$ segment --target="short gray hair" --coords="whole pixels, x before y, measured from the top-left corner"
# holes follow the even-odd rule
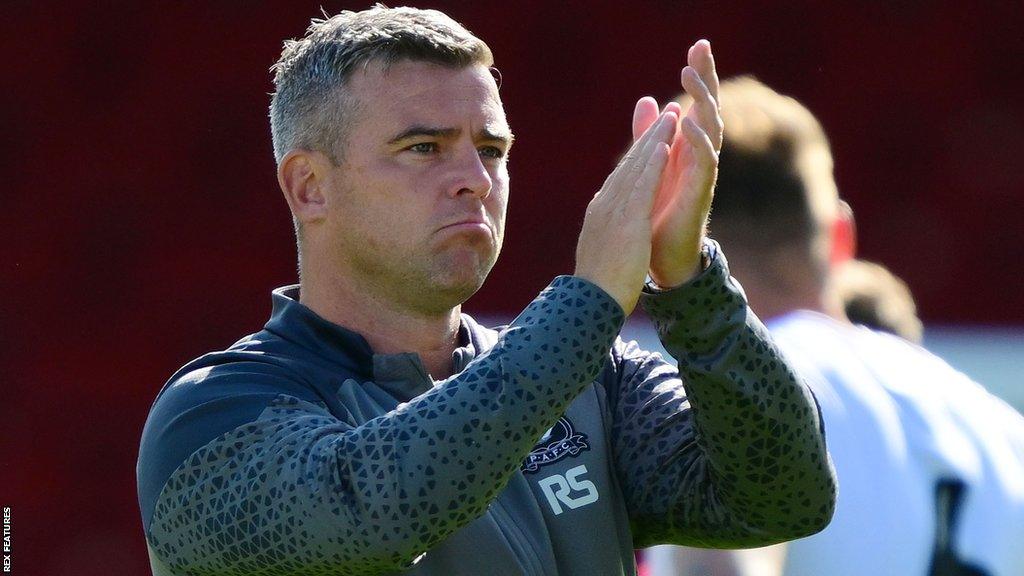
[[[492,67],[493,57],[489,47],[460,24],[441,12],[403,7],[391,9],[377,3],[373,8],[357,12],[345,11],[324,20],[314,19],[303,38],[285,41],[281,57],[272,67],[276,89],[270,104],[271,130],[275,157],[278,163],[291,149],[302,148],[324,152],[337,165],[345,135],[346,119],[354,110],[354,103],[344,99],[344,85],[355,69],[377,62],[386,70],[390,65],[403,60],[422,61],[459,69],[474,64]]]

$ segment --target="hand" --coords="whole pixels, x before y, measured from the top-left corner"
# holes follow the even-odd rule
[[[700,40],[688,50],[687,65],[681,72],[681,85],[693,102],[682,119],[671,145],[669,158],[657,192],[652,213],[653,233],[650,275],[659,286],[667,288],[680,285],[700,273],[700,251],[706,229],[718,167],[718,157],[723,137],[723,123],[719,112],[718,95],[719,83],[710,44],[707,40]],[[646,97],[638,101],[634,115],[633,128],[634,140],[658,118],[658,103],[652,98]],[[681,106],[674,102],[666,104],[665,111],[681,114]]]
[[[669,144],[675,138],[678,121],[677,112],[668,111],[658,116],[655,110],[655,115],[589,204],[577,246],[575,275],[587,279],[602,288],[617,301],[627,315],[632,311],[638,300],[651,259],[652,233],[652,211],[659,182],[669,158]]]

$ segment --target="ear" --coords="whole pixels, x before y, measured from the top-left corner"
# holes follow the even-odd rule
[[[279,185],[294,216],[301,223],[312,223],[325,219],[327,214],[327,190],[332,164],[323,153],[306,150],[293,150],[284,156],[279,164],[277,173]]]
[[[856,251],[856,227],[851,207],[844,200],[838,200],[837,216],[831,226],[830,264],[834,267],[855,257]]]

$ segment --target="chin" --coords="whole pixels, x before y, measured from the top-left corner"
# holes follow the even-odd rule
[[[423,296],[431,300],[432,308],[448,310],[463,303],[479,290],[497,259],[497,251],[478,245],[476,246],[465,246],[444,252],[440,258],[435,257],[430,271],[416,289]]]
[[[435,295],[435,300],[438,304],[438,308],[450,309],[463,303],[476,293],[482,286],[491,268],[492,262],[485,265],[478,262],[479,266],[467,267],[455,270],[450,268],[435,276],[429,290]],[[428,291],[428,287],[422,287],[425,295]]]
[[[453,302],[452,306],[459,305],[463,303],[475,294],[482,286],[486,278],[487,272],[482,272],[471,277],[466,277],[459,279],[450,278],[443,286],[439,287],[441,292],[446,293],[447,299]]]
[[[422,286],[413,297],[415,302],[419,302],[414,306],[421,311],[432,315],[437,314],[446,314],[466,301],[480,288],[483,282],[478,283],[455,285],[456,284]]]

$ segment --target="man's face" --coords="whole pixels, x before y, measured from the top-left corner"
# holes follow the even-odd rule
[[[507,153],[512,139],[494,80],[482,64],[456,70],[422,62],[402,61],[384,72],[374,63],[350,77],[347,96],[354,105],[346,140],[339,147],[340,162],[328,178],[327,258],[343,273],[396,304],[421,311],[444,312],[466,300],[480,287],[497,258],[502,242],[508,191]]]

